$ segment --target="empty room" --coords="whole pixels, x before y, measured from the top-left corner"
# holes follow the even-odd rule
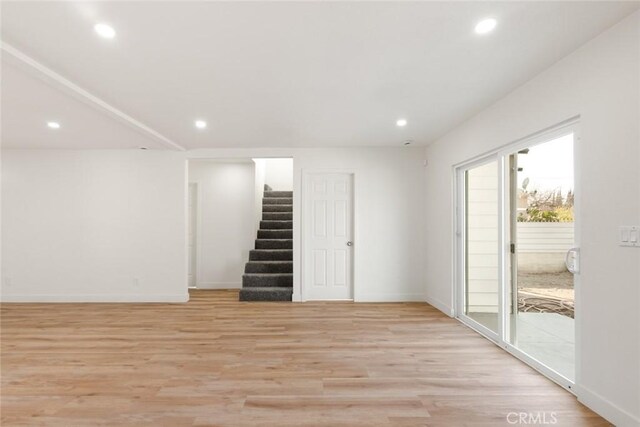
[[[531,425],[640,427],[640,1],[273,1],[124,1],[1,1],[0,6],[1,261],[0,266],[0,425],[5,426],[286,426],[475,427]]]

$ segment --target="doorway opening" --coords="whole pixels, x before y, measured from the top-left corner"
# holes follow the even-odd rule
[[[458,318],[569,389],[575,380],[575,315],[577,310],[574,283],[577,279],[579,253],[575,231],[574,145],[576,140],[575,122],[524,140],[456,168],[456,269],[457,283],[456,312]]]
[[[235,158],[231,159],[192,159],[188,161],[188,281],[190,288],[203,289],[234,290],[241,295],[257,296],[243,300],[274,300],[270,296],[275,293],[291,300],[293,268],[292,251],[292,214],[293,159],[272,159]]]

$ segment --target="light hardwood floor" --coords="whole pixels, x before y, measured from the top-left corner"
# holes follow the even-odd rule
[[[609,424],[576,401],[574,397],[472,331],[428,305],[421,303],[364,304],[340,303],[239,303],[235,291],[193,291],[188,304],[2,304],[2,369],[1,425],[86,426],[108,425],[163,426],[213,425],[218,426],[508,426],[507,415],[511,412],[545,413],[548,421],[554,416],[560,426],[597,426]]]

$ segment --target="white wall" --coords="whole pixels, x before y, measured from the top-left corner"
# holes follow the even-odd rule
[[[219,149],[195,150],[188,153],[190,158],[246,158],[293,157],[294,225],[294,300],[300,300],[301,280],[301,217],[302,171],[334,170],[355,172],[355,219],[354,256],[355,260],[354,293],[356,301],[377,301],[424,300],[423,241],[424,211],[424,184],[423,149],[407,147],[389,148],[273,149]]]
[[[128,301],[187,300],[186,181],[185,153],[127,150],[64,151],[60,150],[3,150],[2,195],[3,300]],[[423,149],[399,147],[392,148],[197,150],[186,153],[186,157],[206,159],[294,158],[294,299],[300,300],[301,278],[301,183],[303,170],[347,170],[355,173],[356,234],[354,238],[355,278],[355,297],[357,301],[424,300],[423,241],[424,210]],[[243,264],[255,237],[255,218],[248,208],[246,246],[234,250]],[[247,206],[254,205],[254,176],[247,173],[250,191]]]
[[[262,218],[263,200],[266,170],[265,159],[253,159],[255,167],[254,182],[254,207],[255,223],[256,237],[257,235],[257,230],[259,229]]]
[[[185,153],[130,150],[2,150],[2,301],[186,301],[188,297],[186,290]]]
[[[577,350],[579,354],[576,379],[578,398],[619,426],[639,425],[640,416],[640,250],[618,247],[618,225],[640,224],[640,12],[632,15],[504,98],[443,137],[427,149],[426,189],[429,206],[427,213],[427,297],[430,302],[447,312],[453,307],[452,288],[453,201],[452,197],[453,165],[531,134],[579,114],[581,138],[576,147],[576,173],[579,209],[576,233],[580,241],[582,259],[577,296]]]
[[[265,183],[271,187],[275,191],[293,191],[293,160],[290,158],[278,159],[280,158],[271,158],[269,159],[263,159],[265,167]]]
[[[240,288],[245,264],[248,260],[249,252],[253,247],[256,236],[255,209],[255,165],[249,158],[241,160],[220,162],[197,160],[189,162],[189,182],[197,184],[199,205],[197,239],[198,256],[196,261],[197,281],[196,286],[200,288]]]

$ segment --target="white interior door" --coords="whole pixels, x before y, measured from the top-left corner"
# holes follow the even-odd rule
[[[302,289],[306,300],[353,300],[352,278],[353,264],[353,175],[346,173],[307,174],[305,190],[305,205],[304,264],[305,278]]]
[[[197,184],[193,183],[189,183],[188,202],[188,287],[196,287],[196,255],[197,211]]]

